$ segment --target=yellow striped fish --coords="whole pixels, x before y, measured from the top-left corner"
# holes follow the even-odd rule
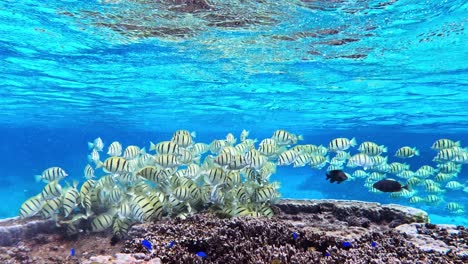
[[[88,163],[85,167],[84,171],[84,175],[87,180],[90,179],[96,178],[95,177],[94,170]]]
[[[361,143],[358,149],[360,152],[366,154],[370,156],[374,156],[379,155],[382,153],[383,153],[387,152],[387,148],[383,145],[380,145],[380,146],[373,142],[367,141]]]
[[[19,212],[19,217],[23,219],[24,218],[31,217],[37,214],[41,209],[44,203],[40,195],[39,195],[32,197],[25,201],[21,206]]]
[[[56,198],[49,200],[48,199],[42,207],[40,212],[43,217],[47,219],[50,218],[55,218],[58,214],[60,209],[61,201],[61,197],[56,197]]]
[[[277,165],[281,165],[279,166],[285,165],[289,165],[293,163],[298,155],[298,154],[296,151],[292,150],[287,150],[280,154],[278,158]]]
[[[435,141],[432,146],[431,148],[436,150],[440,150],[449,148],[456,147],[460,146],[460,141],[455,142],[449,139],[440,139],[436,141]]]
[[[419,156],[419,150],[415,149],[417,148],[413,148],[406,146],[404,146],[397,150],[395,156],[401,158],[410,158],[414,156]]]
[[[116,141],[114,141],[109,145],[107,154],[110,156],[121,156],[122,154],[122,146],[120,142]]]
[[[47,184],[43,189],[41,193],[43,199],[46,200],[61,196],[62,190],[62,189],[59,183],[58,184],[58,179]]]
[[[73,210],[77,205],[79,203],[79,199],[80,195],[77,189],[77,182],[75,182],[73,186],[73,187],[68,188],[63,196],[62,205],[63,205],[64,215],[66,217],[68,217]]]
[[[176,155],[170,154],[158,154],[154,156],[155,162],[164,168],[173,168],[177,167],[181,164],[178,159]]]
[[[100,168],[102,167],[105,172],[110,173],[119,173],[132,172],[132,167],[131,169],[130,164],[125,158],[119,157],[109,157],[111,158],[107,158],[104,162],[99,162],[96,168]]]
[[[137,146],[133,145],[129,146],[125,149],[123,156],[124,159],[129,160],[135,159],[137,157],[141,154],[144,154],[145,152],[145,148],[141,149]]]
[[[206,183],[207,183],[214,186],[215,185],[222,183],[225,183],[227,179],[227,174],[223,169],[219,168],[212,168],[207,171],[204,178]]]
[[[91,231],[94,232],[100,232],[105,230],[109,228],[113,223],[113,219],[114,217],[112,213],[103,213],[105,214],[101,214],[94,218],[92,222],[91,223]]]
[[[59,180],[68,176],[68,175],[62,168],[58,167],[52,167],[43,171],[41,175],[35,175],[35,180],[38,182],[42,180],[45,182],[51,182],[57,180]]]
[[[193,138],[197,137],[195,132],[190,132],[186,130],[179,130],[174,133],[172,138],[171,141],[179,145],[180,147],[185,148],[186,148],[192,145],[193,143]]]
[[[343,151],[348,149],[357,145],[356,139],[354,138],[353,137],[350,141],[348,138],[334,138],[329,144],[329,150],[332,151],[339,151],[337,150]]]
[[[177,154],[181,151],[181,147],[180,149],[179,145],[172,141],[165,141],[155,144],[152,142],[150,142],[150,151],[152,150],[156,151],[157,154]]]
[[[148,166],[143,168],[135,174],[151,181],[156,183],[160,183],[166,181],[168,177],[165,170],[163,169],[152,166]]]

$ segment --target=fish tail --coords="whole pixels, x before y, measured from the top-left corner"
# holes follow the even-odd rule
[[[356,139],[353,137],[350,141],[350,145],[353,147],[357,145]]]
[[[388,148],[386,146],[382,145],[380,146],[381,148],[383,153],[387,153],[388,152]]]
[[[412,191],[409,189],[409,185],[404,185],[406,186],[402,186],[402,189],[407,189],[405,190]]]
[[[90,150],[94,148],[94,143],[90,142],[88,142],[88,147]]]
[[[34,175],[35,180],[36,182],[40,182],[42,179],[42,175]]]
[[[150,140],[150,146],[149,150],[151,151],[156,149],[156,145],[152,142]]]
[[[421,155],[420,154],[420,151],[418,149],[414,148],[415,154],[417,156]]]

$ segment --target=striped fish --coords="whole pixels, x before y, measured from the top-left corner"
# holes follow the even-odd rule
[[[413,148],[406,146],[404,146],[397,150],[395,156],[401,158],[410,158],[414,156],[419,156],[419,150],[415,149],[417,148]]]
[[[176,155],[170,154],[158,154],[154,156],[155,162],[164,168],[173,168],[177,167],[181,164],[178,159]]]
[[[232,156],[231,161],[227,166],[228,169],[233,170],[239,170],[243,168],[247,165],[245,160],[244,157],[245,156],[239,155],[234,155],[236,156]]]
[[[21,219],[31,217],[37,214],[41,209],[44,203],[40,195],[39,195],[32,197],[25,201],[21,206],[19,212],[19,216]]]
[[[80,195],[76,187],[78,183],[74,183],[73,187],[68,188],[68,189],[63,196],[62,205],[63,205],[64,215],[66,217],[68,217],[73,210],[77,205],[79,203],[79,199]]]
[[[141,154],[144,154],[145,152],[145,148],[141,149],[137,146],[131,145],[132,146],[128,146],[125,150],[123,156],[124,159],[129,160],[135,159],[137,157]]]
[[[379,155],[382,153],[388,152],[386,147],[382,145],[380,146],[373,142],[367,141],[362,143],[361,143],[358,149],[360,152],[366,154],[370,156],[374,156]]]
[[[180,147],[185,148],[186,148],[192,145],[193,143],[193,138],[197,137],[195,132],[190,132],[186,130],[179,130],[174,133],[172,138],[171,141],[179,145]]]
[[[67,177],[68,175],[62,168],[58,167],[52,167],[43,171],[41,175],[35,175],[35,179],[37,183],[38,182],[42,180],[47,183]]]
[[[354,155],[350,158],[347,166],[360,166],[364,168],[364,170],[374,165],[373,161],[371,157],[367,155],[362,153],[359,153]]]
[[[209,151],[209,145],[204,143],[197,143],[193,145],[192,150],[192,154],[196,156],[199,155],[201,155]]]
[[[61,197],[57,197],[50,200],[46,201],[42,207],[40,212],[43,217],[47,219],[50,218],[55,218],[59,212],[61,204]]]
[[[91,149],[98,151],[102,151],[102,150],[104,146],[102,139],[100,137],[96,138],[93,142],[88,142],[88,148]]]
[[[131,221],[129,219],[125,219],[117,218],[114,221],[113,226],[112,224],[113,233],[115,236],[121,239],[124,238],[128,231],[131,225]]]
[[[213,186],[221,183],[225,183],[227,179],[227,174],[223,169],[219,168],[212,168],[207,171],[204,178],[205,182]]]
[[[140,176],[146,179],[156,183],[160,183],[164,182],[168,179],[168,175],[164,169],[155,167],[153,166],[147,166],[138,171],[136,175]]]
[[[346,150],[357,145],[355,137],[350,140],[346,138],[334,138],[329,144],[329,150],[331,151],[335,151],[335,152],[339,150],[342,151]]]
[[[116,157],[117,156],[121,156],[122,154],[122,146],[120,142],[116,141],[114,141],[109,145],[107,154],[110,156]]]
[[[276,142],[280,145],[285,145],[296,144],[298,140],[303,140],[303,138],[300,134],[300,136],[296,136],[296,135],[284,130],[283,130],[279,129],[281,130],[276,130],[273,134],[272,139],[276,140]]]
[[[62,189],[59,183],[58,184],[58,179],[47,184],[43,189],[41,193],[41,195],[44,200],[53,199],[53,198],[61,196],[62,190]]]
[[[249,131],[248,131],[244,129],[243,129],[240,135],[240,141],[243,142],[246,140],[249,135]]]
[[[296,151],[292,150],[287,150],[280,154],[278,158],[277,164],[281,166],[282,165],[288,165],[292,164],[295,160],[297,158],[298,154]]]
[[[435,141],[432,146],[431,148],[436,150],[440,150],[455,147],[459,147],[460,145],[460,141],[455,142],[449,139],[440,139],[436,141]]]
[[[154,211],[154,204],[146,197],[141,195],[137,195],[133,197],[132,197],[130,201],[130,206],[132,213],[132,218],[136,220],[136,221],[143,222],[148,220],[153,215]]]
[[[150,142],[150,151],[153,150],[155,150],[157,154],[177,154],[181,151],[181,147],[180,149],[179,145],[172,141],[164,141],[157,144],[155,144],[152,142]]]
[[[112,226],[114,217],[112,213],[103,213],[105,214],[101,214],[94,218],[92,222],[91,223],[91,231],[94,232],[100,232],[105,230]]]
[[[104,162],[99,162],[96,168],[98,168],[102,167],[105,172],[110,173],[119,173],[132,172],[132,169],[130,165],[129,161],[124,158],[120,157],[109,157],[111,158],[107,158]]]
[[[87,180],[95,178],[94,169],[88,164],[87,164],[84,169],[84,176],[86,180],[87,178]]]

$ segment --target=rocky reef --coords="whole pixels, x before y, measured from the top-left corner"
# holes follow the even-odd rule
[[[282,200],[275,207],[275,216],[271,218],[257,217],[244,217],[222,218],[207,212],[188,217],[187,219],[171,218],[133,226],[130,230],[127,238],[119,240],[112,238],[112,233],[82,233],[70,237],[61,229],[41,220],[12,220],[0,222],[0,232],[1,236],[0,263],[468,263],[468,231],[463,226],[439,225],[430,224],[426,213],[420,210],[396,205],[384,205],[354,201],[326,200]],[[151,250],[141,244],[144,239],[152,243]],[[71,247],[77,253],[70,257]],[[204,255],[196,254],[204,251]]]

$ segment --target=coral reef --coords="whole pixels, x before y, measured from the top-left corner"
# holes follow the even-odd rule
[[[258,217],[236,217],[229,219],[220,218],[212,213],[205,212],[184,218],[165,218],[156,222],[135,225],[130,229],[127,239],[115,240],[110,232],[92,233],[85,232],[69,238],[64,230],[53,225],[25,236],[10,238],[16,242],[0,248],[0,262],[5,263],[181,263],[466,263],[468,259],[468,233],[465,227],[426,224],[427,216],[423,211],[398,206],[352,201],[326,200],[281,200],[274,209],[276,214],[272,218]],[[10,220],[8,226],[20,226],[19,221],[26,227],[32,223],[24,220]],[[151,252],[141,244],[144,238],[153,244]],[[76,249],[76,256],[69,256],[70,247]],[[206,257],[197,256],[198,251],[206,253]],[[55,228],[54,233],[50,233],[51,228]],[[419,224],[416,220],[422,220]]]

